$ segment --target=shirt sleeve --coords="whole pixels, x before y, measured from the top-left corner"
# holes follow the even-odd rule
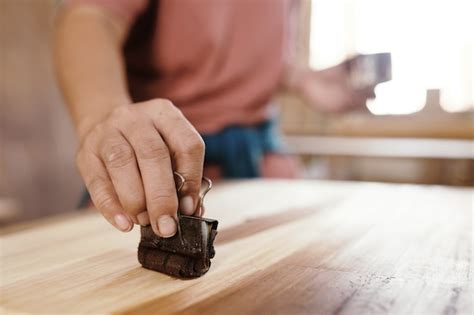
[[[122,20],[127,28],[130,28],[139,15],[145,11],[150,0],[63,0],[63,9],[68,9],[80,5],[90,5],[99,7],[105,11],[113,15]]]

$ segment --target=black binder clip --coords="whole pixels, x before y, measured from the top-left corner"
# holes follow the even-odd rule
[[[213,243],[217,233],[218,220],[199,217],[184,215],[178,211],[177,218],[177,232],[173,237],[167,238],[163,238],[156,235],[153,231],[150,225],[141,227],[141,238],[138,249],[138,260],[143,267],[169,275],[181,278],[190,278],[199,277],[206,273],[209,269],[211,264],[210,260],[214,257],[215,253]],[[202,193],[200,194],[196,209],[203,213],[204,208],[203,201],[206,194],[212,187],[212,181],[204,176],[203,180],[207,185]],[[184,185],[186,179],[180,174],[175,171],[175,175],[180,181],[177,189],[178,193]]]

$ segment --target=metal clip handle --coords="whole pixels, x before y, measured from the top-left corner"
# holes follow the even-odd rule
[[[196,212],[200,210],[199,214],[200,213],[203,213],[204,205],[204,198],[207,193],[211,190],[213,185],[211,180],[210,179],[206,177],[202,177],[202,181],[203,181],[207,183],[207,187],[199,194],[199,199],[196,205],[195,213]],[[183,187],[186,181],[186,180],[183,175],[182,175],[174,170],[174,174],[179,180],[179,182],[176,189],[179,194],[180,191]]]
[[[199,196],[199,199],[196,206],[195,212],[198,211],[201,216],[204,212],[204,198],[207,193],[212,189],[212,182],[209,178],[205,177],[204,177],[201,179],[207,183],[207,186]]]
[[[184,185],[186,180],[185,180],[184,176],[179,173],[175,171],[173,172],[175,177],[179,178],[179,185],[177,185],[176,189],[178,193],[181,189],[182,189]],[[175,182],[176,184],[176,181]]]
[[[207,193],[211,190],[212,186],[212,181],[208,178],[203,176],[202,181],[203,181],[207,183],[207,187],[199,194],[199,199],[196,205],[195,213],[199,210],[198,214],[201,215],[204,213],[204,198]],[[179,173],[175,171],[174,170],[174,174],[179,180],[179,184],[177,184],[177,188],[176,189],[179,194],[180,191],[183,187],[186,181],[185,177]],[[180,210],[178,208],[177,215],[177,228],[181,243],[183,244],[184,242],[182,235],[181,226],[180,220],[181,214]]]

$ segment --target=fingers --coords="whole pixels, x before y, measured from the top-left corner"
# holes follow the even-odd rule
[[[352,91],[352,103],[351,107],[354,109],[367,109],[366,104],[368,99],[376,97],[375,96],[374,91],[374,87],[368,87],[360,90]]]
[[[146,107],[149,116],[153,121],[155,127],[167,145],[170,151],[174,165],[174,169],[183,176],[186,180],[184,185],[180,192],[180,210],[185,214],[190,215],[194,214],[197,205],[201,182],[203,169],[205,148],[204,143],[200,135],[176,107],[171,102],[163,100],[156,100],[147,102]]]
[[[118,108],[86,135],[77,159],[79,169],[95,205],[112,225],[123,231],[132,230],[133,222],[143,225],[151,224],[155,233],[163,237],[173,236],[177,231],[176,219],[178,200],[173,173],[173,169],[182,175],[186,180],[180,192],[182,212],[189,215],[194,214],[198,202],[204,161],[204,143],[199,134],[176,107],[171,102],[164,100],[154,100],[129,106]]]
[[[375,92],[375,86],[369,86],[365,88],[361,91],[361,94],[367,99],[372,99],[376,97]]]
[[[105,130],[109,136],[100,138],[103,140],[99,143],[99,153],[102,160],[105,165],[122,207],[129,215],[135,223],[138,223],[137,215],[145,210],[145,195],[141,177],[135,157],[135,153],[132,147],[120,132],[120,131],[110,126],[109,130]]]
[[[86,186],[94,204],[101,213],[109,222],[111,224],[121,231],[126,232],[130,231],[133,227],[132,221],[123,209],[115,192],[113,185],[101,160],[90,151],[86,150],[84,151],[80,151],[77,157],[77,163],[79,171],[84,180]]]
[[[122,127],[122,131],[133,148],[141,175],[145,194],[147,212],[138,214],[137,218],[141,224],[146,224],[149,222],[156,234],[165,237],[173,236],[176,232],[177,228],[175,221],[178,203],[170,155],[168,148],[150,119],[145,119],[141,124],[126,124]]]

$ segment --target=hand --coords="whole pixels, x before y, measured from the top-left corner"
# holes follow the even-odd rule
[[[309,69],[297,70],[295,77],[294,88],[302,95],[305,100],[316,108],[325,112],[338,113],[358,109],[365,108],[367,99],[375,97],[374,91],[374,87],[369,87],[362,90],[354,90],[350,85],[348,78],[349,77],[348,68],[346,62],[321,71],[316,71]]]
[[[96,207],[109,222],[121,231],[130,231],[133,227],[133,223],[144,225],[150,224],[157,235],[164,237],[170,237],[176,233],[176,218],[178,202],[173,170],[183,175],[186,181],[180,193],[180,206],[183,213],[189,215],[194,214],[201,184],[204,156],[204,143],[199,134],[176,107],[170,101],[158,99],[117,108],[104,119],[96,124],[82,137],[80,147],[77,154],[77,164],[81,175]]]

